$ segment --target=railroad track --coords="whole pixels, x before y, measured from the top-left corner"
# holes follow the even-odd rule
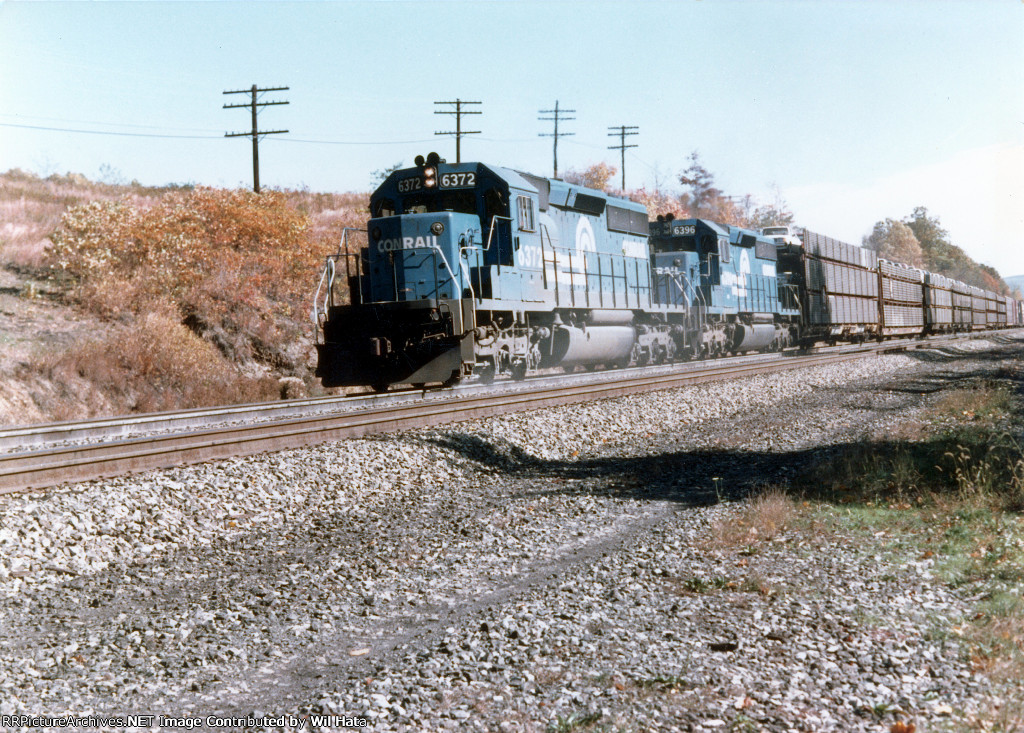
[[[380,396],[337,397],[149,415],[126,418],[39,426],[0,431],[0,449],[18,446],[24,450],[0,455],[0,494],[182,465],[306,446],[311,444],[454,422],[519,411],[597,400],[768,372],[808,367],[912,348],[933,348],[957,341],[957,337],[922,342],[907,340],[853,347],[847,346],[805,354],[773,354],[670,365],[651,370],[635,369],[508,382],[488,389],[472,385],[454,390],[429,392],[409,391]],[[155,434],[139,436],[141,431],[162,431]],[[55,441],[79,443],[53,446]]]

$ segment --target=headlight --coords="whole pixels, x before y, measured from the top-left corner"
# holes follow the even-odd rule
[[[443,233],[445,228],[442,222],[438,221],[433,223],[430,228],[430,231],[435,235],[439,236]]]

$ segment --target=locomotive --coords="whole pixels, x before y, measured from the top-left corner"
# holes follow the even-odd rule
[[[450,386],[471,375],[486,382],[503,373],[518,379],[543,368],[622,367],[834,341],[1021,324],[1020,304],[984,291],[957,293],[957,282],[875,257],[875,253],[812,233],[773,228],[760,232],[701,219],[676,219],[670,214],[650,223],[643,205],[583,186],[477,162],[449,164],[433,153],[417,157],[414,167],[392,172],[371,196],[366,246],[329,257],[314,304],[318,376],[325,387],[370,386],[379,392],[397,384]]]

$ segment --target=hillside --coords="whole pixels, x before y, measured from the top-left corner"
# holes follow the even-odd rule
[[[317,392],[308,306],[326,255],[336,250],[343,228],[365,225],[365,194],[316,194],[305,191],[271,191],[259,196],[247,192],[176,186],[160,188],[97,183],[76,175],[39,177],[15,169],[0,175],[0,378],[0,423],[13,424],[266,399]]]

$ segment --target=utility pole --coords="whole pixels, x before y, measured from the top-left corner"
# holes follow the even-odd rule
[[[621,125],[616,127],[612,126],[608,128],[611,131],[607,134],[613,137],[620,136],[620,145],[616,146],[608,146],[610,150],[621,150],[621,179],[622,183],[621,190],[625,192],[625,150],[628,148],[634,148],[639,146],[635,144],[627,145],[625,141],[626,137],[632,135],[638,135],[638,126],[629,126]]]
[[[433,114],[447,114],[456,116],[456,131],[436,131],[434,135],[453,135],[456,139],[456,163],[461,163],[461,137],[465,135],[480,134],[480,131],[463,131],[461,127],[461,115],[482,114],[482,112],[477,110],[463,110],[463,105],[480,105],[481,101],[466,101],[457,98],[454,102],[450,101],[435,101],[434,105],[454,105],[454,110],[435,110]]]
[[[223,105],[225,109],[232,108],[251,107],[252,132],[225,133],[225,137],[252,137],[254,192],[260,193],[258,151],[258,141],[260,137],[265,135],[287,133],[288,130],[259,131],[257,124],[258,107],[288,104],[288,101],[258,102],[257,94],[266,92],[288,90],[290,87],[259,88],[254,84],[251,88],[246,90],[224,91],[223,94],[251,94],[251,102],[243,104]]]
[[[554,121],[554,133],[539,133],[539,136],[549,136],[554,138],[553,145],[553,177],[557,179],[558,175],[557,146],[559,137],[575,135],[573,133],[559,132],[559,121],[574,121],[575,117],[561,117],[562,114],[574,114],[576,110],[571,110],[559,109],[559,102],[557,100],[554,109],[550,110],[541,110],[538,114],[553,114],[553,117],[539,117],[538,120],[543,121]]]

